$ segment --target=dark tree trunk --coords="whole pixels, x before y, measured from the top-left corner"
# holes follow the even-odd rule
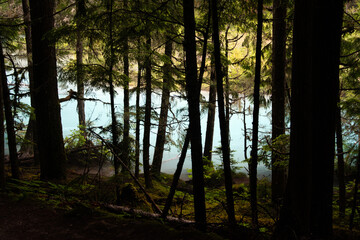
[[[15,134],[14,125],[14,120],[12,115],[10,95],[8,87],[5,66],[3,51],[2,44],[0,41],[0,62],[1,80],[3,100],[5,110],[6,128],[7,130],[8,144],[10,159],[12,177],[18,179],[20,178],[19,163],[17,152],[16,138]]]
[[[197,64],[196,53],[195,30],[194,0],[183,0],[184,24],[185,31],[184,48],[186,52],[185,72],[187,97],[189,109],[190,128],[191,136],[190,138],[191,146],[192,165],[193,177],[194,207],[195,209],[195,219],[198,229],[206,229],[206,213],[205,202],[204,179],[202,151],[200,116],[199,102],[200,86],[197,77]]]
[[[214,128],[215,119],[216,107],[216,89],[215,68],[215,64],[211,62],[210,86],[209,90],[209,94],[208,113],[206,131],[204,149],[204,164],[208,166],[209,167],[213,168],[212,157],[213,142]]]
[[[260,92],[261,70],[261,54],[262,36],[263,14],[263,0],[258,0],[257,14],[258,14],[257,21],[258,23],[257,28],[256,51],[255,81],[254,82],[254,99],[253,122],[253,132],[252,145],[251,156],[249,165],[250,185],[250,199],[252,214],[252,223],[255,228],[259,227],[258,226],[258,220],[257,197],[257,178],[258,150],[258,135],[259,113],[259,98]]]
[[[124,91],[124,126],[123,137],[122,156],[122,160],[128,168],[129,166],[130,168],[130,160],[129,156],[130,146],[130,139],[129,135],[130,127],[130,116],[129,97],[130,99],[129,92],[129,84],[130,80],[129,75],[129,51],[128,38],[126,35],[124,38],[124,49],[123,58],[124,70],[124,74],[126,78],[124,85],[123,83]],[[128,1],[124,0],[124,9],[128,9]],[[122,168],[122,172],[126,172],[126,170]]]
[[[106,47],[108,52],[108,56],[106,60],[106,64],[108,69],[108,78],[110,90],[109,95],[110,93],[111,120],[112,119],[111,127],[112,135],[112,141],[114,153],[115,153],[113,157],[114,161],[114,167],[115,177],[119,176],[119,172],[120,164],[117,156],[119,152],[119,139],[118,126],[115,108],[115,94],[113,76],[113,72],[115,56],[115,51],[113,35],[113,0],[109,0],[107,3],[108,19],[109,23],[108,28],[108,34],[107,45]],[[120,190],[118,185],[116,185],[116,200],[118,204],[120,201]]]
[[[30,0],[31,17],[32,23],[31,29],[33,53],[34,98],[36,121],[36,125],[38,136],[38,141],[39,157],[41,169],[41,179],[56,180],[65,179],[65,166],[66,158],[64,148],[58,93],[56,73],[56,57],[54,44],[49,41],[46,34],[53,29],[54,23],[53,13],[55,2],[52,0]]]
[[[182,150],[176,170],[173,176],[173,179],[169,194],[168,195],[164,208],[162,212],[162,217],[164,218],[167,216],[168,212],[170,209],[171,205],[178,183],[183,167],[183,165],[185,161],[187,151],[189,144],[190,138],[190,134],[188,129],[186,135],[184,142],[182,149]]]
[[[332,231],[332,204],[334,159],[335,127],[337,95],[339,90],[339,71],[340,35],[343,7],[342,1],[334,0],[329,1],[323,0],[295,0],[295,9],[293,44],[293,57],[291,103],[291,128],[289,174],[286,190],[284,206],[281,213],[279,225],[279,232],[289,228],[298,239],[310,237],[314,239],[331,239]]]
[[[83,23],[86,12],[85,5],[85,0],[77,0],[76,11],[77,30],[76,31],[76,57],[77,71],[76,75],[77,85],[77,105],[79,124],[82,136],[86,137],[86,131],[85,133],[86,125],[85,113],[84,90],[84,86],[83,61],[83,47],[82,32],[85,27]]]
[[[167,62],[164,63],[163,71],[164,71],[162,91],[161,109],[158,129],[155,149],[154,156],[152,164],[152,168],[151,170],[154,175],[158,175],[160,174],[163,156],[164,147],[166,139],[166,135],[167,121],[169,105],[170,92],[170,88],[172,79],[171,66],[172,48],[172,41],[168,36],[165,46],[165,54],[167,58]]]
[[[285,79],[286,57],[286,24],[287,0],[273,0],[273,35],[272,78],[272,142],[281,135],[285,134]],[[279,204],[283,198],[286,182],[286,169],[284,165],[281,165],[281,157],[277,152],[273,150],[271,159],[272,167],[272,202],[275,204]]]
[[[354,221],[355,213],[357,209],[358,193],[358,186],[360,182],[360,145],[359,143],[358,152],[358,153],[356,165],[357,166],[356,175],[353,192],[353,197],[351,211],[349,223],[349,229],[352,230],[354,225]],[[359,136],[360,138],[360,135]]]
[[[35,104],[34,101],[34,88],[33,65],[32,55],[31,30],[31,24],[30,9],[28,0],[22,0],[23,16],[25,24],[25,32],[26,46],[27,56],[28,68],[29,80],[31,100],[31,105],[34,109]],[[39,154],[37,144],[37,139],[36,122],[35,115],[31,113],[25,137],[25,143],[22,144],[20,152],[30,155],[34,155],[35,164],[39,162]]]
[[[137,59],[138,63],[138,71],[137,78],[136,97],[136,117],[135,144],[135,177],[138,178],[139,176],[139,168],[140,162],[139,164],[140,152],[140,98],[141,78],[141,68],[142,70],[140,57]],[[138,41],[139,51],[139,56],[140,54],[140,38]]]
[[[217,12],[217,0],[211,0],[212,6],[213,34],[214,51],[216,78],[217,82],[218,107],[221,136],[221,146],[223,158],[224,171],[225,181],[226,197],[228,218],[231,224],[235,224],[235,216],[233,195],[232,184],[232,179],[230,157],[229,133],[228,130],[228,123],[226,120],[224,105],[225,105],[224,97],[223,84],[223,77],[221,61],[220,45],[219,34],[218,17]]]
[[[225,117],[227,124],[227,129],[226,129],[229,135],[229,141],[231,141],[231,137],[229,128],[230,128],[230,104],[230,95],[229,70],[228,65],[227,63],[224,67],[225,74],[224,72],[225,80]],[[230,27],[231,26],[228,26],[225,32],[225,58],[228,62],[229,58],[229,55],[228,57],[229,51],[229,44],[228,35]],[[231,153],[231,148],[230,151]]]
[[[344,160],[343,140],[342,133],[341,115],[341,111],[340,106],[337,106],[336,113],[336,134],[337,156],[337,174],[339,185],[339,209],[340,217],[343,218],[345,217],[345,208],[346,200],[345,196],[346,192],[344,166],[345,165]],[[339,96],[338,98],[338,104],[340,101]]]
[[[5,149],[4,147],[5,143],[4,139],[5,135],[4,121],[4,110],[3,112],[4,106],[2,85],[0,82],[0,188],[3,189],[5,188],[5,184],[6,180],[5,175]],[[2,67],[0,67],[0,80],[1,82],[5,80],[6,80],[6,72],[5,75],[5,79],[4,79]],[[0,54],[2,55],[2,49]],[[1,43],[0,41],[0,45],[1,47]]]
[[[152,188],[153,186],[150,174],[149,152],[150,146],[150,141],[151,119],[151,94],[152,90],[151,85],[151,39],[149,34],[147,38],[146,42],[148,54],[146,59],[145,66],[146,93],[146,99],[145,114],[144,125],[143,148],[143,163],[145,182],[146,188]]]

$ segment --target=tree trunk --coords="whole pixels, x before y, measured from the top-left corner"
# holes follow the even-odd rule
[[[227,63],[224,67],[225,85],[225,118],[227,123],[227,127],[226,131],[228,132],[229,137],[229,141],[231,141],[230,128],[230,104],[230,95],[229,70],[228,65]],[[225,58],[228,62],[229,60],[229,44],[228,35],[230,27],[231,26],[227,26],[225,33]],[[231,153],[231,148],[230,151]]]
[[[337,106],[336,113],[336,134],[337,156],[337,174],[339,185],[339,208],[340,218],[344,218],[345,216],[345,212],[346,196],[345,198],[346,190],[345,182],[344,167],[345,163],[344,162],[343,138],[342,135],[341,112],[340,106]],[[340,98],[339,100],[340,95],[338,95],[338,105],[340,101]]]
[[[162,212],[162,217],[165,218],[166,218],[167,215],[169,210],[170,210],[171,205],[178,183],[183,167],[183,165],[185,161],[187,151],[189,144],[190,138],[190,134],[188,129],[186,135],[184,142],[179,160],[176,170],[173,176],[173,179],[169,194],[168,195],[164,208]]]
[[[76,58],[77,70],[76,74],[77,86],[77,106],[79,123],[79,127],[83,136],[86,137],[86,131],[85,133],[86,127],[85,111],[84,92],[84,86],[83,61],[83,42],[81,34],[84,28],[85,27],[83,23],[86,12],[85,5],[85,0],[77,0],[76,11],[76,20],[77,24],[76,35]]]
[[[261,73],[261,52],[262,36],[263,14],[263,0],[258,0],[257,14],[258,14],[257,20],[258,22],[257,29],[256,52],[255,80],[254,85],[254,99],[253,122],[253,132],[252,143],[251,156],[249,165],[250,185],[250,199],[252,214],[252,223],[254,228],[258,228],[258,220],[257,197],[257,178],[258,150],[258,135],[259,113],[259,105]]]
[[[166,135],[167,121],[169,105],[170,92],[170,88],[172,79],[171,67],[172,47],[172,41],[168,36],[165,46],[165,54],[168,60],[164,64],[163,71],[164,71],[162,91],[161,109],[158,129],[155,149],[154,156],[152,164],[152,168],[151,170],[154,175],[158,175],[160,174],[163,156],[164,147],[166,139]]]
[[[3,112],[4,107],[3,94],[2,85],[0,82],[0,187],[1,189],[5,189],[6,178],[5,175],[5,145],[4,137],[5,133],[4,122],[4,110]],[[0,73],[0,81],[2,82],[4,77],[3,76],[3,71],[1,66]],[[0,41],[0,45],[1,47],[1,43]],[[2,56],[2,52],[1,50],[1,54]]]
[[[129,166],[130,168],[130,159],[129,155],[130,147],[130,139],[129,135],[130,127],[130,116],[129,97],[130,99],[129,92],[129,84],[130,80],[129,75],[129,51],[128,38],[126,35],[124,38],[124,48],[123,57],[124,71],[124,75],[126,79],[123,85],[124,89],[124,129],[123,134],[122,155],[122,160],[128,168]],[[124,0],[124,9],[128,9],[128,1]],[[122,168],[122,172],[126,172],[126,170]]]
[[[273,49],[272,64],[273,62],[272,71],[272,142],[281,135],[285,134],[285,79],[286,57],[286,25],[287,1],[281,0],[273,0]],[[286,176],[286,168],[281,163],[281,157],[277,152],[273,150],[271,159],[272,169],[272,180],[271,184],[272,188],[272,202],[275,204],[279,204],[283,198],[284,190],[285,192]]]
[[[140,162],[139,164],[140,152],[140,98],[141,78],[141,68],[142,70],[140,57],[138,57],[137,62],[138,60],[138,71],[137,78],[136,97],[136,119],[135,148],[135,177],[138,178],[139,176],[139,168]],[[138,41],[139,50],[139,54],[140,56],[140,37]]]
[[[120,164],[117,156],[119,152],[119,140],[118,125],[116,116],[115,105],[115,95],[113,79],[113,72],[115,56],[115,52],[113,34],[113,0],[109,0],[107,3],[108,19],[109,23],[108,28],[108,33],[107,46],[108,56],[106,60],[108,71],[108,78],[110,89],[110,97],[111,117],[112,121],[111,125],[112,137],[112,142],[114,153],[115,153],[113,157],[114,161],[114,169],[115,177],[119,176],[119,172]],[[119,203],[120,201],[120,190],[118,185],[116,183],[116,202]]]
[[[224,170],[225,182],[226,196],[228,219],[231,224],[235,224],[235,216],[233,195],[232,184],[232,179],[230,157],[230,147],[229,140],[228,123],[226,120],[224,105],[225,105],[223,87],[223,77],[221,61],[220,45],[219,34],[218,17],[217,12],[217,0],[212,0],[212,11],[213,15],[212,19],[213,25],[213,35],[214,51],[216,78],[217,82],[218,107],[221,136],[221,140]]]
[[[196,53],[195,30],[194,0],[183,0],[184,25],[185,31],[184,47],[186,54],[185,70],[186,88],[189,111],[190,126],[191,138],[190,136],[191,146],[192,165],[193,177],[194,206],[195,212],[195,219],[197,227],[204,230],[206,227],[206,213],[205,202],[204,179],[202,151],[201,131],[199,102],[200,86],[197,77],[197,64]]]
[[[358,186],[360,182],[360,145],[359,143],[358,152],[358,153],[356,165],[357,169],[356,171],[356,175],[353,192],[353,198],[351,211],[349,223],[349,229],[352,230],[353,228],[355,213],[357,209],[358,190]],[[360,138],[360,135],[359,136]]]
[[[12,115],[10,95],[9,91],[8,86],[5,67],[4,57],[3,52],[2,43],[0,43],[0,63],[1,79],[2,89],[3,101],[5,110],[6,128],[7,130],[8,144],[10,159],[12,177],[18,179],[20,178],[19,163],[17,152],[17,148],[16,137],[14,127],[14,120]]]
[[[31,29],[33,53],[34,98],[36,121],[36,125],[38,136],[38,142],[39,156],[41,171],[41,178],[49,180],[59,180],[65,178],[65,166],[66,158],[64,148],[58,93],[56,73],[56,62],[55,47],[45,35],[53,29],[54,23],[53,13],[55,2],[52,0],[30,0],[31,17],[32,23]]]
[[[204,148],[204,164],[208,166],[209,167],[213,168],[212,157],[213,142],[214,128],[215,121],[216,105],[216,88],[215,69],[215,65],[213,61],[212,61],[211,65],[210,84],[209,93],[208,114],[206,132]]]
[[[28,71],[29,77],[30,93],[31,97],[30,99],[33,109],[35,105],[34,100],[34,85],[33,68],[32,51],[31,24],[30,9],[28,0],[22,0],[23,14],[25,25],[25,29],[26,49],[27,53]],[[25,143],[22,144],[20,152],[30,155],[34,155],[35,164],[39,163],[39,154],[37,145],[37,141],[36,120],[34,114],[30,114],[29,121],[25,137]]]
[[[150,141],[151,119],[151,94],[152,90],[151,85],[151,39],[150,34],[148,34],[146,42],[147,48],[147,58],[145,64],[145,69],[146,91],[146,98],[145,115],[144,124],[143,147],[143,163],[145,182],[146,188],[152,188],[153,186],[150,174],[149,152],[150,146]]]
[[[296,235],[298,239],[310,237],[314,239],[331,239],[332,231],[332,203],[334,156],[336,106],[339,87],[339,71],[340,37],[343,7],[342,1],[333,0],[329,1],[323,0],[295,0],[295,8],[293,46],[293,61],[291,90],[291,128],[289,174],[284,203],[279,222],[279,232],[289,229]]]

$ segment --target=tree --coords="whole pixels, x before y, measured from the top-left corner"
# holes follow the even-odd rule
[[[86,137],[85,129],[86,127],[85,110],[84,93],[84,82],[83,59],[83,53],[84,49],[83,45],[82,32],[84,28],[84,19],[86,15],[85,0],[77,0],[76,5],[76,14],[75,19],[77,24],[76,35],[76,61],[77,69],[76,73],[77,89],[77,100],[78,116],[80,129],[82,132],[82,136]]]
[[[205,160],[205,164],[213,168],[212,159],[213,140],[214,130],[215,117],[216,107],[216,87],[215,68],[215,64],[211,63],[210,83],[209,92],[208,114],[207,121],[205,140],[204,147],[204,153],[203,155]]]
[[[259,227],[258,226],[258,221],[257,198],[257,180],[258,148],[258,132],[259,116],[260,94],[261,66],[261,52],[262,36],[263,14],[263,0],[258,0],[257,12],[258,16],[257,21],[257,27],[256,50],[256,64],[255,69],[254,92],[254,99],[253,122],[253,133],[251,155],[249,166],[250,184],[250,199],[252,214],[252,223],[255,228]]]
[[[284,204],[280,217],[279,230],[285,233],[285,229],[291,230],[292,234],[296,234],[296,238],[330,239],[332,232],[332,201],[335,133],[336,104],[339,87],[338,79],[339,73],[340,36],[343,6],[342,1],[333,0],[329,1],[321,0],[296,0],[295,5],[295,10],[293,40],[293,53],[291,91],[291,125],[289,175]]]
[[[194,198],[195,218],[198,229],[205,229],[206,225],[206,216],[203,166],[201,132],[200,117],[199,100],[200,88],[201,86],[198,81],[197,74],[196,48],[195,33],[194,0],[183,0],[183,11],[185,35],[184,44],[184,48],[186,53],[185,74],[187,98],[189,109],[190,128],[191,135],[190,139],[191,145],[192,170],[193,176],[193,186]]]
[[[33,70],[32,54],[31,31],[31,25],[30,8],[28,0],[22,0],[23,16],[24,21],[25,25],[25,32],[26,48],[28,68],[29,80],[30,92],[31,96],[30,101],[31,99],[31,105],[34,109],[34,101],[33,90],[30,90],[34,87]],[[20,152],[24,153],[28,153],[30,155],[34,154],[35,163],[39,163],[39,156],[37,144],[37,140],[36,121],[34,114],[30,114],[29,122],[26,133],[25,138],[25,144],[23,143],[21,147]]]
[[[7,80],[5,66],[5,62],[2,45],[0,41],[0,68],[2,91],[3,100],[5,112],[6,126],[7,133],[8,139],[8,143],[11,167],[12,177],[18,179],[20,178],[19,162],[18,158],[16,138],[14,126],[14,121],[11,107],[11,103],[9,90]]]
[[[53,29],[54,24],[53,11],[55,3],[53,0],[30,0],[31,18],[32,23],[31,27],[32,43],[33,51],[34,99],[36,120],[36,126],[38,134],[38,140],[39,156],[41,171],[41,179],[58,180],[65,178],[65,166],[66,158],[64,148],[58,94],[56,72],[56,62],[55,47],[53,43],[47,38],[46,34]]]
[[[285,134],[285,79],[286,57],[286,24],[287,0],[273,0],[273,38],[272,53],[273,51],[272,60],[272,133],[272,140],[273,142],[281,135]],[[281,162],[281,156],[273,148],[271,161],[272,169],[272,180],[271,184],[272,188],[272,202],[278,204],[282,198],[285,190],[286,176],[286,168]]]
[[[156,175],[160,174],[163,156],[164,147],[166,139],[166,135],[167,121],[169,105],[170,92],[170,88],[172,79],[171,66],[171,60],[173,48],[173,44],[171,38],[167,36],[167,40],[165,44],[165,55],[167,58],[165,64],[164,62],[163,71],[164,71],[163,75],[162,92],[161,107],[159,123],[156,141],[155,149],[152,166],[152,173]]]
[[[5,144],[4,137],[5,130],[4,125],[4,115],[3,111],[0,111],[0,188],[3,189],[5,188],[6,179],[5,174],[5,155],[4,142]],[[3,109],[4,104],[3,103],[2,87],[0,83],[0,109]]]
[[[222,69],[220,48],[219,31],[218,21],[217,6],[217,0],[212,0],[211,3],[212,12],[213,34],[214,52],[216,77],[216,81],[218,100],[218,107],[221,136],[221,147],[223,158],[224,171],[226,194],[228,219],[231,224],[235,224],[235,216],[233,195],[232,184],[231,168],[230,157],[230,149],[229,138],[228,123],[226,120],[224,105],[225,106],[223,86],[223,76]]]
[[[129,75],[129,46],[127,32],[125,32],[126,36],[124,37],[123,44],[123,60],[124,74],[124,78],[125,78],[123,86],[124,90],[124,125],[123,138],[122,155],[122,160],[129,168],[130,164],[129,152],[130,148],[130,138],[129,134],[130,130],[130,117],[129,96],[129,84],[130,80]],[[124,3],[124,9],[128,9],[128,1],[124,0],[123,5]],[[125,172],[125,169],[122,169],[123,172]]]
[[[145,62],[145,70],[146,92],[146,96],[144,124],[143,147],[143,163],[145,182],[146,188],[152,188],[153,186],[151,179],[150,172],[149,154],[150,142],[151,117],[151,94],[152,90],[151,85],[151,38],[149,32],[146,37],[147,56]]]

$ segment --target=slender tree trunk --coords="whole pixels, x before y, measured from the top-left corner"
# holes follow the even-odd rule
[[[129,166],[130,168],[130,160],[129,156],[130,146],[130,139],[129,135],[130,127],[130,115],[129,98],[130,100],[129,91],[129,84],[130,80],[129,75],[129,52],[128,37],[126,36],[125,35],[124,44],[123,62],[124,66],[124,74],[126,78],[126,80],[123,86],[124,88],[124,124],[123,139],[122,160],[128,168]],[[124,0],[124,9],[128,9],[128,1]],[[126,170],[122,168],[122,172],[126,172]]]
[[[300,239],[332,239],[332,212],[333,180],[336,106],[339,87],[339,72],[340,36],[342,21],[343,5],[342,1],[332,0],[295,0],[295,8],[293,42],[291,96],[291,127],[289,173],[284,203],[281,213],[279,225],[279,232],[289,229]]]
[[[3,94],[2,85],[0,82],[0,187],[1,189],[5,189],[6,178],[5,175],[5,143],[4,139],[5,135],[4,121],[4,110],[3,112],[4,107]],[[4,77],[3,76],[3,71],[1,66],[0,73],[0,81],[2,82]],[[0,45],[1,47],[1,43],[0,41]]]
[[[161,109],[158,129],[155,149],[151,172],[155,175],[159,175],[160,174],[163,156],[164,147],[166,139],[166,135],[167,121],[169,105],[170,92],[170,88],[172,79],[171,67],[172,47],[172,41],[168,36],[165,46],[165,54],[167,58],[167,62],[165,62],[163,67],[164,71],[162,91]]]
[[[109,23],[108,28],[108,40],[107,44],[108,58],[106,59],[108,71],[108,78],[110,89],[110,97],[111,117],[112,121],[111,125],[112,137],[112,143],[115,156],[113,156],[114,162],[115,177],[119,176],[119,170],[120,164],[118,159],[116,156],[119,152],[118,144],[119,140],[118,125],[116,116],[115,105],[114,98],[115,100],[115,95],[113,79],[113,73],[115,53],[113,35],[113,0],[108,0],[107,4],[108,18]],[[120,201],[120,190],[118,185],[116,183],[116,202],[119,203]]]
[[[231,141],[231,137],[229,127],[230,129],[230,94],[229,75],[229,70],[228,65],[227,63],[224,67],[225,74],[224,72],[225,80],[225,117],[227,124],[227,129],[226,129],[229,135],[229,141]],[[225,59],[228,60],[229,60],[229,44],[228,35],[230,27],[229,25],[226,29],[225,34]],[[230,151],[231,153],[231,148]]]
[[[346,190],[345,186],[344,163],[344,158],[343,141],[342,132],[341,115],[341,111],[340,106],[338,105],[336,111],[336,134],[337,156],[337,161],[338,159],[337,166],[337,173],[339,185],[339,208],[340,218],[344,218],[345,216],[345,212],[346,196],[345,198]],[[338,96],[338,104],[339,104],[340,100],[340,93]]]
[[[144,125],[143,148],[143,163],[145,182],[146,188],[152,188],[153,186],[150,174],[149,152],[150,146],[150,141],[151,119],[151,94],[152,90],[151,85],[151,40],[150,33],[147,37],[146,44],[148,53],[145,65],[145,69],[146,91],[146,99],[145,114]]]
[[[12,114],[11,106],[10,97],[7,81],[5,66],[4,59],[2,44],[0,42],[0,61],[1,79],[3,99],[5,110],[6,127],[7,131],[8,143],[11,167],[12,177],[18,179],[20,178],[19,163],[17,152],[17,148],[15,132],[14,127],[14,120]]]
[[[85,0],[77,0],[76,11],[77,28],[76,33],[76,58],[77,70],[76,74],[77,86],[77,105],[79,124],[82,136],[86,137],[86,131],[85,133],[86,125],[85,113],[84,90],[84,86],[83,61],[83,49],[82,30],[85,28],[83,23],[86,12],[85,5]]]
[[[26,49],[27,53],[28,71],[29,77],[30,93],[31,97],[30,99],[33,109],[35,105],[34,100],[34,88],[33,65],[32,55],[31,30],[31,22],[29,2],[28,0],[22,0],[23,14],[25,25],[25,29]],[[29,121],[25,137],[25,144],[22,144],[20,152],[25,153],[29,155],[34,155],[35,164],[39,163],[39,154],[37,145],[37,141],[36,120],[34,114],[30,114]]]
[[[213,168],[212,157],[213,140],[214,130],[215,117],[216,109],[216,88],[215,69],[215,65],[213,61],[212,61],[211,65],[210,82],[209,94],[208,113],[207,124],[206,131],[204,149],[204,164],[208,166],[209,167]]]
[[[272,71],[272,142],[281,135],[285,134],[285,79],[286,57],[286,26],[287,0],[273,0],[273,53],[272,60],[273,64]],[[272,202],[275,204],[279,204],[283,198],[284,190],[285,192],[286,176],[286,170],[285,166],[281,165],[281,157],[277,152],[273,150],[271,159],[272,167]]]
[[[184,142],[179,160],[176,170],[173,176],[173,179],[169,194],[168,195],[164,208],[162,212],[162,217],[164,218],[167,216],[168,212],[170,209],[171,205],[178,183],[183,167],[183,165],[185,161],[186,155],[190,140],[190,134],[188,129],[186,135]]]
[[[212,11],[213,15],[212,19],[213,25],[213,34],[214,52],[216,77],[217,81],[218,107],[221,136],[221,140],[224,170],[227,207],[228,219],[231,224],[235,224],[235,216],[233,195],[232,184],[231,166],[230,159],[230,147],[229,140],[228,123],[226,120],[224,105],[225,103],[224,99],[223,84],[223,77],[221,61],[220,45],[219,34],[218,17],[217,12],[217,0],[212,0]]]
[[[39,156],[41,171],[41,178],[49,180],[59,180],[65,178],[65,168],[66,158],[64,148],[58,93],[56,73],[56,57],[54,44],[49,41],[46,34],[53,29],[54,23],[53,10],[56,3],[52,0],[30,0],[31,17],[32,23],[31,29],[33,56],[34,96],[34,100],[36,120],[36,125],[38,136],[38,142]]]
[[[358,152],[359,152],[358,154],[356,166],[357,166],[355,182],[354,186],[353,195],[352,207],[350,217],[349,225],[349,229],[351,230],[353,229],[355,213],[357,209],[358,193],[358,186],[360,182],[360,145],[359,143]],[[360,140],[360,136],[359,134],[359,138]]]
[[[193,177],[194,207],[195,209],[195,219],[197,227],[204,230],[206,227],[206,213],[205,202],[204,179],[202,152],[200,116],[199,102],[200,86],[197,77],[196,45],[195,38],[195,27],[194,4],[194,0],[183,0],[184,24],[185,31],[184,48],[186,52],[185,72],[187,97],[189,109],[190,126],[191,138],[190,136],[191,146],[192,165]]]
[[[138,71],[137,78],[136,97],[136,119],[135,148],[135,177],[138,178],[139,176],[139,168],[140,162],[139,164],[140,152],[140,98],[141,78],[141,72],[142,66],[141,68],[141,63],[140,56],[137,61],[138,61]],[[140,53],[140,37],[138,41],[139,51],[139,55]]]
[[[246,96],[244,93],[243,102],[243,119],[244,135],[244,157],[246,161],[248,159],[247,152],[248,145],[247,144],[247,140],[248,138],[247,133],[246,116]]]
[[[250,199],[252,214],[252,223],[254,228],[258,228],[258,220],[257,197],[257,178],[258,150],[258,135],[259,113],[259,102],[261,74],[261,52],[262,36],[263,14],[263,0],[258,0],[258,5],[257,10],[258,18],[256,48],[256,61],[255,72],[254,95],[254,99],[253,122],[253,132],[252,145],[251,156],[249,165],[250,185]]]

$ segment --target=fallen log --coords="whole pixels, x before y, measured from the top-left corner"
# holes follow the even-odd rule
[[[102,206],[107,210],[113,213],[126,213],[135,215],[139,215],[146,218],[153,219],[160,219],[168,221],[168,222],[186,224],[195,224],[195,221],[188,220],[169,216],[166,216],[166,218],[162,218],[161,214],[156,213],[152,213],[141,210],[128,207],[109,204],[106,204]]]

